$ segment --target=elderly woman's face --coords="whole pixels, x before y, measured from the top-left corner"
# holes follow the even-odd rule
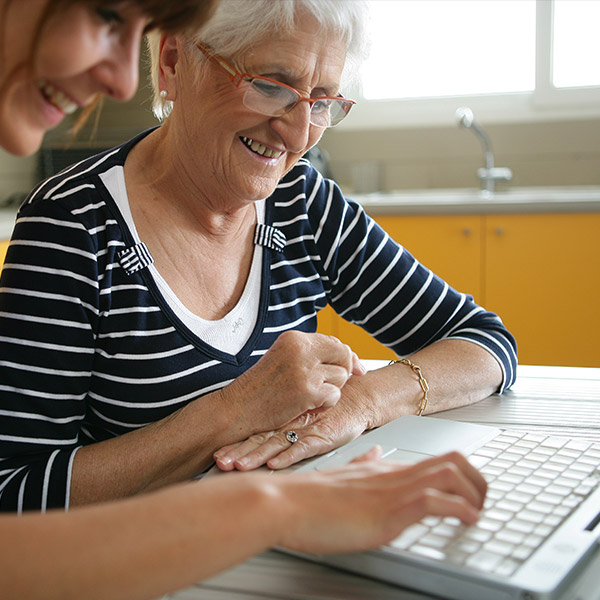
[[[184,85],[177,90],[173,115],[180,109],[177,122],[179,131],[198,149],[197,162],[202,185],[206,186],[208,180],[218,187],[217,192],[244,201],[261,199],[270,195],[281,177],[292,168],[306,151],[317,143],[324,130],[309,123],[309,102],[301,102],[287,114],[279,117],[269,117],[252,111],[243,105],[244,88],[236,88],[221,68],[209,61],[202,63],[203,72],[200,84],[193,84],[191,74],[184,74]],[[245,72],[270,78],[294,87],[303,96],[337,95],[345,59],[345,50],[342,42],[314,34],[309,22],[302,22],[293,36],[274,37],[254,47],[252,52],[237,58],[239,69]]]

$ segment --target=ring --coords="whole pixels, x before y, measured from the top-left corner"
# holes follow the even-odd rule
[[[285,433],[286,440],[293,444],[298,441],[299,438],[297,433],[292,430],[290,430]]]

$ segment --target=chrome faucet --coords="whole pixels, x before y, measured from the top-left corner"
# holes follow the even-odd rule
[[[496,181],[512,181],[512,172],[510,168],[495,167],[493,154],[489,137],[474,119],[473,111],[467,107],[461,107],[455,112],[459,127],[472,130],[476,136],[480,139],[484,153],[485,167],[477,169],[477,174],[480,181],[481,189],[485,192],[490,194],[494,192]]]

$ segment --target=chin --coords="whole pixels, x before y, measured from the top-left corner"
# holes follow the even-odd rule
[[[32,155],[40,149],[43,139],[43,134],[33,135],[20,134],[22,135],[6,136],[0,136],[0,147],[10,154],[21,157],[24,157]]]

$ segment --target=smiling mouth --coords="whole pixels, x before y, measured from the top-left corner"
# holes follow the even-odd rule
[[[267,147],[252,139],[245,136],[240,137],[240,139],[244,144],[254,152],[262,156],[270,158],[279,158],[283,153],[282,151],[278,151],[270,149]]]
[[[67,95],[43,79],[38,82],[38,86],[45,99],[57,108],[66,114],[71,114],[77,110],[78,105],[69,98]]]

